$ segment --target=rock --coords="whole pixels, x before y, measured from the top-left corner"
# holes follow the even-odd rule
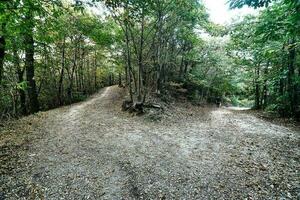
[[[160,105],[156,104],[154,104],[150,105],[154,108],[160,109],[162,107]]]
[[[266,171],[267,169],[267,165],[265,164],[260,164],[260,165],[259,169],[263,171]]]

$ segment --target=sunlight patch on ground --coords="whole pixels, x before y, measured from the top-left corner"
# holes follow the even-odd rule
[[[232,110],[241,111],[245,110],[249,110],[252,108],[246,107],[227,107],[227,109]]]

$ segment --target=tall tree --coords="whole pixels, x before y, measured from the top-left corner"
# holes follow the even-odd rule
[[[25,1],[27,2],[24,4],[25,8],[24,27],[25,32],[24,32],[25,54],[25,63],[26,75],[26,79],[28,82],[28,92],[30,108],[30,112],[33,113],[38,112],[40,108],[37,91],[35,76],[34,55],[35,51],[34,44],[34,29],[35,25],[34,18],[34,6],[33,2],[29,1]]]

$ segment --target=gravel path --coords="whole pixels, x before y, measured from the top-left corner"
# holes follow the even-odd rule
[[[18,155],[18,160],[13,162],[7,157],[5,163],[12,162],[8,173],[4,169],[4,161],[1,162],[1,185],[0,199],[125,199],[300,199],[299,173],[300,165],[299,131],[294,130],[267,122],[247,114],[229,109],[180,108],[180,113],[187,113],[157,122],[151,122],[142,117],[133,117],[120,111],[120,104],[124,92],[120,88],[113,86],[104,89],[84,102],[42,113],[38,125],[34,125],[28,137],[28,146],[19,152],[15,147],[1,144],[2,159],[9,148]]]

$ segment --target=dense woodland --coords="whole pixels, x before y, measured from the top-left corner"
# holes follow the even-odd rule
[[[214,102],[219,98],[227,105],[242,106],[250,106],[256,109],[263,109],[287,117],[300,117],[300,60],[299,56],[300,42],[300,3],[296,0],[261,1],[255,0],[230,0],[230,7],[237,9],[244,6],[249,6],[260,9],[259,14],[238,19],[229,26],[225,27],[212,23],[204,4],[197,0],[105,0],[101,1],[33,0],[5,0],[0,3],[0,118],[15,117],[53,108],[82,100],[89,95],[108,85],[118,84],[126,87],[128,91],[128,100],[133,105],[143,105],[151,95],[163,96],[174,86],[185,88],[189,99],[195,102]]]

